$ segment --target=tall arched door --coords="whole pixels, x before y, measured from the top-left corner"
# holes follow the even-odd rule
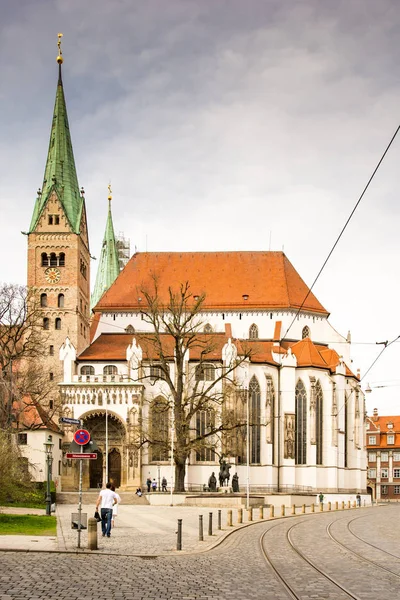
[[[115,448],[109,453],[108,458],[108,473],[109,481],[116,487],[120,487],[121,483],[121,455],[119,451]]]

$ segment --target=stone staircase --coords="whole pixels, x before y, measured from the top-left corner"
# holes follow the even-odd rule
[[[149,503],[145,495],[139,497],[133,492],[125,491],[127,492],[117,491],[121,498],[121,504],[130,505],[148,505]],[[79,496],[78,492],[57,492],[56,502],[60,504],[78,504],[79,500]],[[84,491],[82,495],[82,503],[85,505],[95,505],[97,499],[100,491]]]

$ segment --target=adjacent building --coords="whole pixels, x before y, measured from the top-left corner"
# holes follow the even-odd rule
[[[374,409],[372,417],[367,417],[366,422],[366,442],[368,466],[367,481],[368,490],[376,501],[400,500],[400,416],[378,416],[378,409]]]

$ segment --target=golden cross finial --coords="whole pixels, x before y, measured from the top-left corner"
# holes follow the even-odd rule
[[[58,51],[57,62],[58,64],[62,64],[63,62],[62,52],[61,45],[61,39],[63,36],[63,34],[62,33],[58,33],[58,43],[57,41]]]
[[[111,183],[109,183],[108,186],[109,195],[108,196],[108,200],[112,200],[112,194]]]

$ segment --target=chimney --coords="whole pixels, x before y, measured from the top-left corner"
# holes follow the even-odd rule
[[[378,410],[379,409],[375,408],[373,410],[373,415],[372,419],[373,421],[377,421],[379,417],[378,416]]]

